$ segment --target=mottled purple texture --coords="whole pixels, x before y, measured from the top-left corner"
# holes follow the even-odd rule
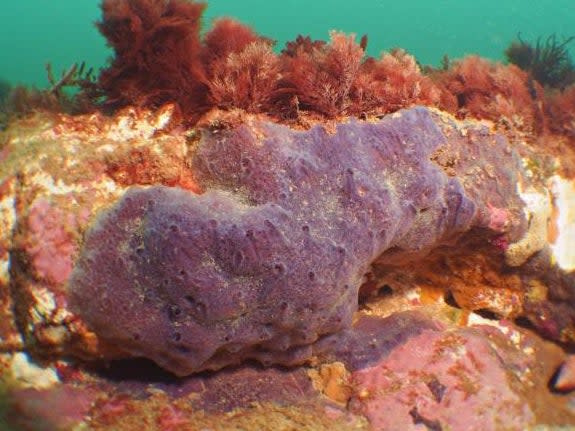
[[[101,215],[90,231],[69,283],[71,305],[99,336],[135,355],[149,358],[178,375],[217,368],[251,358],[266,364],[299,364],[312,354],[311,345],[321,337],[350,327],[360,285],[371,263],[388,249],[394,255],[422,255],[443,244],[450,242],[475,225],[486,225],[482,201],[468,197],[461,182],[430,159],[440,147],[449,147],[444,129],[454,130],[425,108],[414,108],[372,123],[354,121],[339,125],[332,136],[318,126],[302,133],[281,125],[261,122],[227,131],[205,132],[191,162],[199,182],[207,191],[201,195],[166,187],[132,188],[113,208]],[[493,146],[490,151],[504,156],[501,146]]]
[[[0,408],[0,429],[7,430],[50,431],[59,430],[69,430],[82,428],[78,425],[86,420],[96,398],[96,391],[90,388],[83,388],[65,384],[47,389],[38,389],[30,388],[11,390],[6,393],[2,393],[2,408]]]
[[[441,324],[418,312],[398,312],[385,318],[370,316],[361,316],[352,327],[335,334],[324,337],[313,346],[314,355],[322,362],[333,362],[338,361],[344,363],[349,371],[356,371],[374,365],[383,359],[395,348],[403,344],[411,338],[419,335],[424,331],[438,331],[444,328]]]
[[[98,373],[98,377],[104,379],[99,389],[104,392],[122,398],[145,399],[162,390],[172,399],[189,398],[194,409],[210,412],[224,412],[239,408],[249,408],[253,403],[274,402],[285,404],[301,403],[318,396],[304,367],[295,368],[263,367],[257,364],[250,363],[213,372],[205,372],[183,377],[177,377],[159,368],[150,361],[141,359],[131,359],[112,362],[110,366]]]
[[[315,394],[310,380],[304,368],[288,370],[273,368],[262,369],[255,367],[248,366],[236,369],[224,370],[205,377],[201,379],[203,390],[192,403],[194,408],[204,410],[208,412],[224,412],[239,408],[247,408],[255,403],[260,403],[272,401],[285,404],[296,404],[312,398]]]

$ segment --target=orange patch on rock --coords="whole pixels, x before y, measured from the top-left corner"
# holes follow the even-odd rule
[[[349,380],[349,373],[346,369],[344,364],[340,362],[334,362],[334,363],[322,365],[317,369],[313,369],[309,371],[310,377],[315,388],[317,389],[330,399],[344,406],[352,395],[352,389],[348,382]]]
[[[468,254],[443,258],[441,263],[433,264],[421,274],[425,280],[423,287],[435,288],[440,287],[451,292],[458,305],[467,310],[489,310],[507,317],[514,317],[521,313],[523,308],[524,289],[520,278],[517,274],[501,271],[494,260],[482,254]]]
[[[152,152],[149,148],[135,148],[108,161],[106,171],[112,178],[115,182],[124,186],[139,185],[152,185],[161,184],[167,186],[177,186],[198,193],[200,192],[200,187],[196,184],[190,171],[186,167],[182,158],[174,154],[165,155],[161,156]]]

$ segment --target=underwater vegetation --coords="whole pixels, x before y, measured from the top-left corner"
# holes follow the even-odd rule
[[[238,108],[253,113],[265,113],[283,121],[297,121],[306,116],[332,118],[351,115],[359,117],[381,115],[417,104],[440,107],[461,117],[483,118],[498,121],[503,118],[512,125],[529,132],[546,128],[542,108],[544,95],[543,86],[560,81],[566,83],[570,62],[565,48],[570,38],[561,43],[553,36],[544,44],[539,41],[531,50],[529,70],[524,70],[526,63],[505,65],[473,57],[453,62],[443,69],[426,74],[421,70],[414,57],[400,49],[382,53],[379,59],[365,55],[366,35],[357,42],[354,36],[331,31],[329,41],[315,41],[300,35],[278,54],[273,51],[273,41],[257,34],[247,26],[227,18],[218,21],[201,37],[201,17],[206,4],[181,0],[104,0],[102,4],[103,16],[97,26],[115,52],[114,60],[100,75],[97,84],[104,96],[104,106],[115,110],[124,106],[138,106],[156,108],[168,102],[176,103],[185,121],[192,124],[213,108],[227,110]],[[523,41],[518,44],[524,48],[531,46]]]
[[[550,122],[550,127],[553,132],[567,136],[572,140],[575,140],[575,86],[572,86],[562,92],[554,94],[550,99],[548,110],[549,110],[549,114],[553,121]]]
[[[176,102],[187,116],[206,105],[205,69],[200,61],[202,45],[200,40],[201,18],[206,4],[186,1],[128,0],[104,0],[102,4],[103,20],[96,25],[115,52],[115,56],[110,66],[100,74],[98,84],[106,95],[105,105],[116,108],[127,105],[146,106],[159,106],[170,101]]]
[[[435,79],[438,86],[442,88],[442,97],[441,109],[454,113],[463,118],[468,117],[486,119],[525,131],[532,132],[542,128],[541,119],[541,106],[538,102],[543,101],[544,93],[542,87],[536,83],[530,82],[528,74],[515,65],[506,65],[492,62],[477,56],[469,56],[461,60],[453,62],[447,70],[439,72]]]
[[[575,40],[575,36],[565,38],[560,42],[555,34],[547,37],[543,42],[541,36],[534,44],[524,41],[519,34],[516,39],[505,51],[505,56],[509,62],[516,65],[529,73],[531,77],[543,85],[554,88],[565,88],[575,82],[575,68],[567,50],[568,44]]]
[[[39,89],[22,85],[13,87],[6,83],[0,82],[0,126],[8,123],[11,118],[21,117],[35,111],[62,112],[73,114],[84,113],[94,108],[99,94],[95,87],[92,68],[86,69],[85,63],[75,64],[68,69],[62,72],[59,78],[55,78],[50,62],[45,67],[50,86],[45,89]],[[81,87],[82,91],[78,91]]]
[[[332,30],[326,42],[299,35],[278,52],[273,40],[257,34],[249,27],[230,18],[220,18],[202,34],[202,16],[207,4],[188,0],[102,0],[102,18],[96,25],[115,53],[110,63],[96,75],[82,66],[74,66],[57,81],[48,67],[51,87],[45,90],[17,87],[11,90],[1,108],[5,124],[8,118],[34,111],[77,113],[96,111],[111,113],[129,106],[156,109],[169,103],[177,108],[171,122],[192,126],[199,123],[210,123],[210,111],[241,111],[269,116],[277,121],[307,128],[316,121],[347,116],[362,118],[379,116],[415,105],[437,107],[458,117],[492,120],[497,126],[540,136],[550,131],[571,134],[572,120],[575,116],[570,86],[575,76],[567,48],[573,37],[561,41],[554,35],[531,44],[518,37],[505,52],[510,65],[471,56],[452,61],[444,57],[441,68],[421,67],[413,56],[400,48],[384,52],[377,58],[366,55],[367,35],[357,40],[354,36]]]
[[[11,86],[7,81],[0,79],[0,103],[4,102],[10,92],[11,88]]]
[[[212,108],[228,109],[240,108],[253,113],[265,112],[284,118],[295,118],[300,110],[314,112],[331,119],[341,115],[357,115],[364,112],[384,113],[415,102],[433,105],[437,97],[428,78],[422,76],[413,58],[404,52],[387,53],[379,60],[365,58],[365,38],[358,43],[353,36],[332,31],[329,42],[316,41],[300,36],[278,55],[273,52],[273,42],[254,33],[250,28],[230,19],[219,19],[202,39],[200,35],[200,18],[205,6],[198,3],[175,0],[164,2],[146,0],[130,1],[103,1],[103,18],[98,27],[116,53],[113,63],[101,73],[98,84],[107,96],[104,105],[116,108],[129,105],[156,107],[168,102],[176,102],[184,117],[192,120]]]
[[[10,93],[12,87],[7,81],[0,79],[0,130],[2,130],[7,122],[7,116],[3,108],[5,105],[5,101],[8,97]]]

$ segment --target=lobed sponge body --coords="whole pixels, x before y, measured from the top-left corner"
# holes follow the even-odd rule
[[[216,133],[206,131],[191,161],[204,194],[198,195],[181,189],[158,186],[130,189],[114,207],[102,214],[87,234],[85,244],[69,283],[71,305],[99,336],[135,355],[147,357],[180,376],[207,369],[215,369],[250,358],[266,364],[296,364],[310,357],[315,340],[350,327],[360,287],[373,261],[385,259],[386,251],[396,255],[421,255],[459,236],[480,220],[477,202],[470,199],[461,183],[429,159],[431,154],[447,142],[431,111],[416,107],[372,124],[355,121],[338,125],[334,135],[319,127],[303,132],[264,122]]]

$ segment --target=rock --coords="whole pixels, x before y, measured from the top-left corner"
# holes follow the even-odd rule
[[[552,384],[554,389],[559,392],[570,392],[575,390],[575,355],[570,355],[562,364],[557,371],[556,375],[553,380]]]
[[[94,399],[94,391],[87,389],[79,389],[68,385],[64,385],[50,389],[23,389],[9,393],[9,410],[6,418],[11,429],[41,431],[70,430],[82,423],[86,420]]]
[[[22,348],[24,339],[31,350],[40,355],[67,354],[96,357],[106,350],[111,357],[117,349],[107,348],[68,307],[67,286],[69,275],[81,249],[83,233],[98,212],[115,201],[124,191],[126,185],[144,183],[148,181],[193,188],[184,169],[185,137],[164,136],[151,146],[148,140],[158,128],[164,127],[170,115],[169,109],[163,109],[155,115],[128,110],[112,119],[97,115],[75,117],[39,115],[4,132],[0,168],[0,298],[5,299],[0,302],[0,346],[4,349]],[[146,169],[134,169],[133,153],[139,151],[148,155]],[[157,168],[152,161],[157,159],[163,160]]]
[[[409,340],[376,365],[354,372],[350,380],[356,391],[351,402],[353,411],[366,415],[374,430],[395,429],[411,430],[422,424],[429,430],[449,429],[454,431],[473,429],[491,430],[504,429],[526,429],[535,422],[535,416],[529,404],[520,393],[516,393],[509,379],[506,367],[510,365],[501,361],[496,350],[481,335],[469,330],[443,332],[427,331]]]
[[[23,339],[17,327],[14,312],[14,307],[13,296],[10,290],[10,267],[12,235],[16,221],[15,202],[15,190],[16,180],[9,178],[8,179],[0,177],[0,349],[4,351],[21,349],[23,346]],[[3,159],[0,155],[0,165]]]
[[[385,318],[361,315],[354,323],[352,327],[338,333],[324,337],[313,345],[313,353],[318,359],[320,363],[339,362],[344,363],[347,369],[353,371],[373,365],[385,357],[396,348],[411,338],[417,336],[425,331],[439,331],[445,328],[442,324],[421,313],[414,311],[406,311],[404,312],[397,312]]]

